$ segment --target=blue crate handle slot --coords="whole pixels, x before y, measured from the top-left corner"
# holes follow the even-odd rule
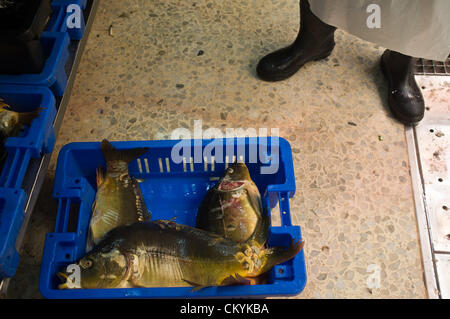
[[[16,240],[25,216],[25,207],[27,196],[25,192],[21,189],[12,189],[0,188],[0,278],[8,278],[14,276],[20,258],[15,246]]]
[[[12,151],[8,152],[7,158],[4,167],[7,169],[3,169],[0,178],[0,183],[1,187],[12,188],[20,188],[23,180],[25,176],[31,157],[31,149],[16,149]]]
[[[282,226],[286,227],[287,226],[292,226],[291,216],[290,212],[289,197],[287,192],[279,192],[279,199],[281,218]]]
[[[58,202],[57,219],[56,221],[55,232],[59,232],[61,233],[66,232],[69,218],[69,213],[70,209],[71,201],[70,199],[59,199]]]
[[[54,196],[58,201],[58,205],[57,218],[55,228],[55,233],[66,233],[69,221],[70,213],[72,204],[79,203],[78,216],[76,230],[76,234],[80,242],[81,242],[79,246],[83,247],[83,251],[86,244],[86,237],[90,219],[92,205],[95,198],[95,191],[84,178],[71,181],[67,186],[68,187],[62,196],[59,192],[54,192]]]

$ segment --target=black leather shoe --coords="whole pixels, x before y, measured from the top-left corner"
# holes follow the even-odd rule
[[[421,121],[424,117],[425,105],[423,96],[415,80],[414,71],[415,59],[394,51],[386,50],[381,57],[381,69],[388,82],[389,89],[388,104],[391,111],[398,120],[406,125],[413,125]]]
[[[309,4],[307,0],[301,0],[300,5],[300,13],[301,17],[299,33],[294,43],[287,47],[276,51],[262,58],[258,64],[257,69],[257,74],[262,80],[269,81],[278,81],[286,79],[293,75],[307,62],[326,58],[330,55],[335,45],[334,38],[334,33],[336,28],[324,23],[311,12]]]

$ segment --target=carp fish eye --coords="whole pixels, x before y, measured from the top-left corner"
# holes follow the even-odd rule
[[[234,172],[233,168],[228,168],[228,173],[231,174]]]
[[[80,261],[80,265],[83,269],[87,269],[92,267],[93,263],[93,261],[89,259],[85,260]]]

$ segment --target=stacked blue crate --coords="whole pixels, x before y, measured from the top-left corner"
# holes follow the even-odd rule
[[[15,85],[36,86],[48,87],[52,90],[55,96],[63,96],[67,85],[68,77],[66,73],[65,66],[69,57],[69,49],[70,39],[68,33],[56,32],[42,32],[41,41],[47,58],[45,64],[41,73],[37,74],[5,75],[0,74],[0,86],[11,84]]]
[[[52,5],[53,12],[45,31],[41,36],[41,41],[47,58],[41,73],[37,74],[5,75],[0,75],[0,85],[7,84],[42,86],[49,87],[57,97],[63,96],[67,86],[68,78],[65,67],[69,57],[69,50],[70,40],[79,40],[83,37],[85,29],[85,24],[83,15],[83,11],[86,7],[87,0],[53,0]],[[80,20],[80,27],[68,28],[67,19],[72,19],[73,14]],[[73,6],[81,10],[72,10]]]
[[[55,142],[55,135],[53,123],[56,116],[55,97],[49,89],[44,87],[12,85],[0,85],[0,98],[15,111],[22,112],[28,112],[39,110],[37,117],[33,120],[29,126],[25,126],[18,136],[8,138],[3,146],[7,152],[7,156],[0,173],[0,278],[12,277],[16,270],[19,258],[15,245],[18,234],[25,216],[25,203],[28,197],[22,187],[31,160],[41,158],[43,154],[50,153],[53,149]]]
[[[45,30],[40,37],[46,58],[45,64],[41,72],[37,74],[8,75],[0,74],[0,98],[15,110],[21,112],[34,110],[41,108],[39,115],[30,126],[25,128],[18,137],[11,137],[7,139],[4,146],[7,152],[7,157],[3,166],[0,170],[0,279],[11,277],[15,274],[19,259],[15,244],[24,219],[27,196],[22,187],[29,166],[32,159],[39,159],[45,154],[52,152],[55,141],[55,135],[53,123],[56,116],[57,108],[55,97],[62,97],[66,91],[68,80],[66,65],[69,59],[69,47],[71,40],[81,40],[84,34],[85,26],[83,11],[86,7],[88,0],[53,0],[51,5],[53,12]],[[66,20],[73,17],[78,18],[80,23],[79,28],[69,28]]]

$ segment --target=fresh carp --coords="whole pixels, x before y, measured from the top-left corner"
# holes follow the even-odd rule
[[[110,230],[119,226],[131,224],[137,222],[142,222],[150,220],[150,213],[148,212],[137,180],[129,175],[128,164],[148,151],[148,148],[138,148],[119,151],[114,148],[108,140],[103,140],[101,144],[101,149],[106,161],[106,174],[101,166],[97,170],[97,191],[95,201],[92,210],[87,246],[88,251],[103,238]]]
[[[131,225],[119,227],[108,233],[98,246],[97,246],[77,263],[80,269],[79,287],[68,286],[69,275],[65,272],[58,273],[58,277],[64,281],[59,287],[60,289],[75,288],[121,288],[144,287],[179,287],[194,286],[194,290],[212,286],[224,286],[238,284],[252,284],[250,279],[268,271],[277,264],[282,263],[293,258],[303,248],[303,242],[292,243],[290,247],[282,247],[264,248],[237,243],[231,240],[199,229],[175,223],[171,221],[155,221],[146,223],[136,223]]]
[[[0,98],[0,142],[1,146],[0,155],[0,163],[3,163],[6,157],[6,151],[3,146],[7,138],[19,135],[21,130],[23,130],[25,126],[31,125],[32,121],[39,116],[40,108],[35,111],[31,112],[16,112],[7,104]]]
[[[208,191],[199,207],[197,217],[196,227],[228,238],[240,243],[255,241],[261,246],[267,241],[270,219],[267,211],[263,209],[262,205],[260,192],[250,176],[249,170],[245,164],[236,162],[229,166],[222,177],[213,188]]]
[[[2,138],[5,138],[18,135],[25,125],[30,125],[33,120],[39,115],[41,108],[35,111],[31,112],[16,112],[0,98],[0,134]]]

